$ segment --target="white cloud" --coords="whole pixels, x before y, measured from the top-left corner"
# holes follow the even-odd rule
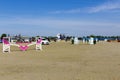
[[[110,2],[109,3],[105,3],[101,5],[93,7],[92,6],[89,10],[90,13],[94,13],[104,11],[113,10],[120,9],[120,2],[112,2],[114,3]]]
[[[104,32],[109,33],[107,32],[111,33],[110,32],[114,33],[112,32],[116,33],[117,32],[118,34],[120,27],[120,23],[108,22],[110,23],[106,22],[91,21],[75,20],[66,20],[50,19],[29,19],[22,18],[18,19],[12,19],[0,20],[0,25],[1,29],[0,31],[2,32],[7,30],[7,32],[13,32],[11,33],[15,32],[14,33],[18,32],[31,33],[29,32],[34,33],[34,32],[38,33],[42,32],[46,33],[50,32],[49,33],[53,32],[51,33],[64,32],[70,33],[74,33],[78,34],[76,33],[82,34],[80,33],[87,34],[85,33],[91,34],[92,32],[97,33],[102,33]]]
[[[60,13],[64,14],[63,13],[67,14],[71,13],[69,14],[77,13],[81,13],[81,9],[77,8],[79,9],[75,9],[65,10],[61,10],[49,12],[52,14],[62,14]]]
[[[85,13],[95,13],[103,11],[114,10],[116,10],[120,9],[120,1],[119,0],[113,1],[106,2],[102,4],[94,6],[95,7],[87,6],[83,8],[77,8],[66,10],[59,10],[50,12],[48,13],[55,14],[72,14]],[[116,12],[117,12],[118,11],[116,11]]]
[[[64,20],[52,19],[27,19],[21,18],[19,19],[14,19],[0,20],[0,25],[15,25],[13,24],[18,25],[31,25],[42,26],[57,27],[62,27],[60,28],[64,27],[62,28],[69,27],[69,28],[76,27],[89,26],[89,27],[96,26],[115,26],[119,27],[120,24],[119,23],[109,22],[110,23],[106,22],[93,21],[89,21],[77,20],[66,20],[68,19]]]

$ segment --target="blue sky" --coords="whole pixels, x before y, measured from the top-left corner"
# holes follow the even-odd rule
[[[13,35],[15,34],[30,35],[35,35],[50,36],[54,36],[58,33],[63,33],[67,35],[71,35],[80,36],[95,34],[96,35],[120,35],[120,0],[0,0],[0,34],[5,33]]]

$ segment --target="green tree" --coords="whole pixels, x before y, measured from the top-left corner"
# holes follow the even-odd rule
[[[96,36],[92,34],[91,36],[90,34],[90,37],[94,37]]]
[[[4,39],[2,38],[7,36],[8,35],[4,33],[1,35],[1,39]]]

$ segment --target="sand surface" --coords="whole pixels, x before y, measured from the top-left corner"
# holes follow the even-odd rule
[[[70,42],[66,42],[62,41],[64,42],[53,42],[49,45],[47,45],[43,46],[43,51],[37,51],[35,50],[35,46],[31,46],[27,51],[20,51],[19,48],[11,46],[11,53],[2,53],[2,44],[0,44],[0,80],[120,80],[120,43],[114,42],[100,42],[95,45],[91,45],[83,44],[82,43],[78,45],[71,45]]]

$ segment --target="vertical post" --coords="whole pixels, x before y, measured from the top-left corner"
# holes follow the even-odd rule
[[[89,44],[94,44],[94,38],[92,37],[90,37],[89,42]]]
[[[38,38],[40,39],[37,39],[36,44],[36,50],[42,50],[42,38]]]
[[[36,44],[36,50],[41,50],[42,52],[42,44]]]
[[[8,52],[10,53],[10,44],[9,40],[10,42],[10,37],[3,37],[2,44],[3,42],[3,53]]]

